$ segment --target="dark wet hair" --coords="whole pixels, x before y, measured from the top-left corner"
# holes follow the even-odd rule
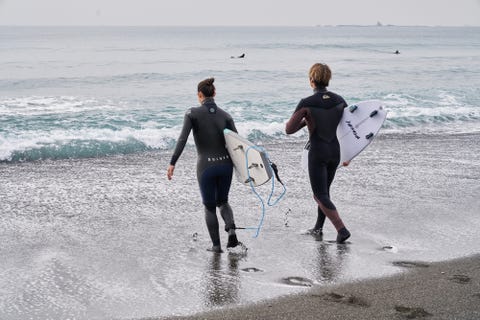
[[[213,97],[215,93],[215,86],[213,85],[214,81],[214,78],[207,78],[209,79],[202,80],[198,85],[198,92],[202,92],[202,94],[206,97]]]

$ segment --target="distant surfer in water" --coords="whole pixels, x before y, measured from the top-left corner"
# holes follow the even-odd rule
[[[397,50],[393,53],[396,54],[400,54],[399,50]]]
[[[213,244],[212,248],[207,250],[218,253],[222,253],[219,231],[219,225],[216,213],[217,206],[225,223],[225,230],[228,234],[227,248],[236,247],[239,243],[236,236],[234,219],[232,210],[228,202],[228,198],[233,172],[233,165],[226,148],[223,130],[227,128],[237,133],[233,119],[229,114],[217,106],[214,100],[215,93],[214,78],[204,79],[199,83],[197,93],[200,106],[191,108],[187,111],[184,117],[183,127],[177,142],[174,152],[167,170],[167,176],[170,181],[174,173],[175,165],[185,146],[189,135],[192,130],[197,151],[197,177],[204,206],[206,224]]]
[[[310,85],[314,90],[314,94],[301,100],[286,125],[286,134],[293,134],[307,125],[309,131],[310,147],[308,155],[308,169],[311,187],[313,192],[314,198],[318,205],[316,226],[309,230],[312,234],[320,236],[323,234],[323,225],[327,216],[337,230],[337,243],[342,243],[350,237],[350,233],[343,223],[335,206],[330,198],[330,188],[340,161],[340,146],[336,134],[337,127],[347,104],[341,96],[327,90],[331,76],[331,70],[326,64],[316,63],[310,69],[309,73]]]
[[[239,56],[231,56],[232,60],[234,58],[245,58],[245,53],[244,53]]]

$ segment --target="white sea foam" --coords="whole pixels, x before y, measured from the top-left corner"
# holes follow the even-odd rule
[[[83,99],[78,97],[68,96],[62,96],[58,97],[52,96],[48,97],[34,96],[29,97],[9,98],[0,101],[0,111],[3,115],[20,116],[30,116],[52,114],[70,114],[78,112],[97,110],[113,110],[119,106],[111,104],[102,103],[97,100],[92,98],[88,99]]]

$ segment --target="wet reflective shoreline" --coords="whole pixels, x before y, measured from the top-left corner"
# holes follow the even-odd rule
[[[0,263],[0,319],[44,318],[57,319],[133,319],[191,314],[212,309],[257,302],[262,300],[309,290],[313,287],[391,275],[401,271],[411,262],[439,261],[472,254],[478,251],[480,219],[477,214],[479,185],[478,135],[443,137],[414,136],[400,138],[388,135],[379,137],[349,168],[338,171],[332,190],[332,195],[342,217],[353,233],[347,244],[334,244],[336,233],[330,223],[326,223],[322,240],[304,233],[314,221],[316,212],[306,176],[297,170],[301,143],[266,146],[279,167],[281,176],[287,186],[287,196],[278,206],[267,210],[264,226],[258,238],[253,238],[252,231],[238,231],[239,240],[249,249],[245,252],[214,254],[206,251],[210,242],[203,218],[198,190],[194,180],[194,149],[187,149],[179,164],[176,179],[170,184],[164,176],[169,154],[159,152],[95,159],[49,161],[0,165],[3,182],[1,188],[0,253],[4,258]],[[230,200],[238,226],[256,225],[261,211],[257,200],[245,186],[234,182]],[[454,154],[462,154],[462,165],[456,165]],[[227,233],[221,235],[225,247]]]

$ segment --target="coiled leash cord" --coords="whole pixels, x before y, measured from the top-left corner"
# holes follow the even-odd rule
[[[253,192],[260,201],[262,211],[260,221],[257,227],[238,227],[235,229],[256,230],[255,235],[252,237],[257,238],[263,225],[266,209],[265,202],[261,195],[257,191],[254,185],[254,179],[250,175],[250,170],[248,160],[248,153],[252,148],[260,152],[264,153],[267,159],[269,166],[268,170],[276,176],[271,178],[271,190],[267,200],[267,205],[273,207],[282,199],[286,192],[286,187],[280,179],[278,173],[278,169],[276,165],[271,161],[266,151],[263,147],[257,146],[249,146],[245,151],[245,161],[249,184]],[[272,198],[275,190],[275,177],[284,189],[279,196],[272,202]]]

